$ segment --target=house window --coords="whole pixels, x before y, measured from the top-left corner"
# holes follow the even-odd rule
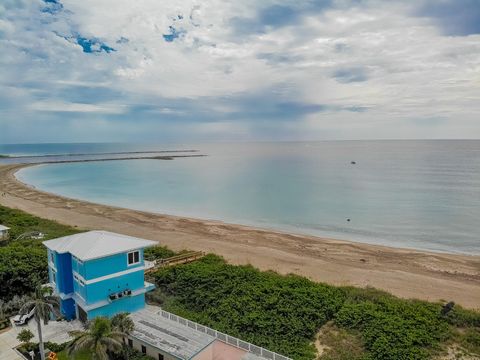
[[[159,353],[158,356],[158,360],[164,360],[164,355],[163,355]]]
[[[139,251],[135,251],[128,253],[128,265],[131,265],[136,264],[140,262],[140,258]]]
[[[56,283],[56,272],[52,270],[51,272],[52,274],[52,279],[53,283]]]
[[[133,340],[132,339],[128,339],[128,346],[132,348],[133,348]]]
[[[141,347],[141,350],[144,355],[145,353],[146,355],[146,348],[143,344]]]
[[[50,252],[50,260],[53,265],[55,263],[54,258],[54,253],[52,252]]]

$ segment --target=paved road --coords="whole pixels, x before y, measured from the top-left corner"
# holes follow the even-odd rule
[[[17,334],[16,330],[13,328],[0,334],[0,360],[19,360],[24,359],[18,355],[18,354],[12,349],[20,344],[16,338]]]

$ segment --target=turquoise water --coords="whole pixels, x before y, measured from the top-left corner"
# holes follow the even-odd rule
[[[201,158],[184,158],[171,161],[141,160],[41,165],[21,170],[17,175],[21,180],[38,188],[70,197],[136,209],[244,224],[289,231],[392,246],[480,255],[480,141],[340,141],[335,142],[223,144],[202,144],[194,146],[178,146],[174,148],[194,148],[209,156]],[[31,149],[17,148],[17,153],[32,154],[69,152],[69,145],[53,145],[48,149],[32,145]],[[174,147],[158,146],[109,144],[108,151],[148,150]],[[83,144],[81,148],[76,144],[76,151],[99,151],[101,144]],[[0,153],[8,153],[7,149],[0,147]]]

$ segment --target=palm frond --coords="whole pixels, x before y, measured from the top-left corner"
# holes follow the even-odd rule
[[[105,337],[100,340],[100,344],[101,343],[109,350],[113,352],[116,352],[122,349],[122,343],[116,339],[115,339],[111,337]]]
[[[128,313],[119,313],[113,317],[111,321],[112,327],[113,328],[126,334],[127,334],[131,333],[134,329],[134,324],[132,320],[128,315],[130,314]]]
[[[94,348],[95,340],[91,337],[90,337],[88,333],[84,333],[79,331],[76,331],[77,335],[72,342],[68,345],[67,349],[68,355],[72,355],[77,352],[83,350],[87,350],[92,349],[93,346]]]
[[[113,331],[110,333],[110,337],[117,339],[120,338],[126,337],[127,335],[126,333],[119,331]]]
[[[68,333],[71,337],[75,338],[80,337],[83,333],[84,335],[84,332],[80,330],[71,330],[73,331],[69,331]]]
[[[60,304],[60,299],[56,296],[52,295],[48,295],[43,298],[46,302],[51,302],[53,304]]]
[[[37,303],[33,300],[29,300],[31,301],[27,301],[20,309],[19,313],[23,315],[29,313],[36,304]]]
[[[59,307],[55,306],[51,304],[48,304],[51,313],[53,313],[54,317],[57,319],[62,317],[61,311],[60,311]]]
[[[99,360],[108,360],[107,347],[102,344],[99,342],[98,342],[95,347],[94,351],[95,355],[95,358]]]

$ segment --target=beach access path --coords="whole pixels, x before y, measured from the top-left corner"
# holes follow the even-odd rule
[[[348,285],[362,287],[371,286],[404,298],[415,298],[433,301],[453,301],[468,308],[480,309],[480,256],[445,254],[379,246],[310,236],[299,235],[260,229],[216,221],[202,220],[144,212],[70,199],[38,190],[22,183],[15,178],[14,173],[27,165],[0,165],[0,204],[25,211],[34,215],[84,229],[106,230],[154,240],[174,250],[190,249],[188,250],[211,252],[222,256],[231,264],[250,264],[263,270],[273,270],[283,274],[293,273],[307,277],[315,281],[338,285]]]

